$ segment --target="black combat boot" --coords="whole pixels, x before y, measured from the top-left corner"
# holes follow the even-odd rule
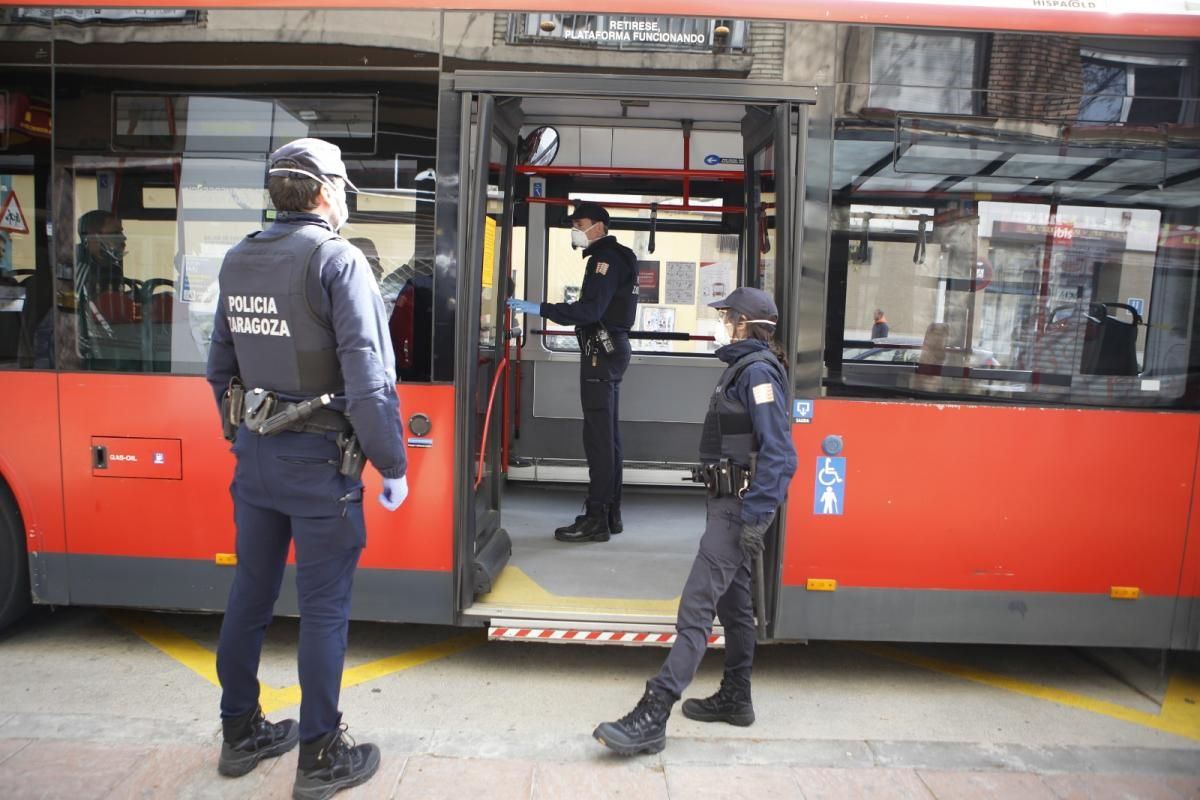
[[[380,750],[375,744],[356,745],[347,733],[345,724],[340,724],[335,730],[310,743],[301,744],[293,795],[294,800],[325,800],[341,790],[365,783],[376,773],[380,764]]]
[[[623,525],[620,506],[620,502],[614,502],[609,509],[608,518],[610,534],[619,534],[623,532]]]
[[[716,694],[703,699],[689,699],[684,701],[681,709],[684,716],[693,720],[705,722],[715,722],[722,721],[737,726],[749,726],[756,720],[752,704],[750,684],[748,679],[738,680],[726,672]]]
[[[593,737],[621,755],[651,754],[661,752],[665,747],[665,729],[674,700],[658,690],[651,688],[648,683],[645,693],[632,711],[617,721],[601,723],[594,731]]]
[[[298,725],[295,720],[287,719],[279,723],[271,723],[265,719],[260,706],[253,711],[236,718],[222,720],[223,743],[218,765],[218,773],[228,777],[239,777],[252,771],[262,759],[276,757],[290,751],[298,742]]]
[[[608,507],[603,504],[599,504],[588,502],[586,514],[578,517],[572,525],[561,527],[555,530],[555,538],[560,541],[567,542],[586,542],[590,541],[605,542],[610,539],[610,531],[608,521]]]

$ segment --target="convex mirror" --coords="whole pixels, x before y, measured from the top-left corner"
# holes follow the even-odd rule
[[[533,130],[521,140],[519,148],[519,161],[522,166],[548,166],[553,162],[557,155],[560,142],[558,131],[552,126],[542,126]]]

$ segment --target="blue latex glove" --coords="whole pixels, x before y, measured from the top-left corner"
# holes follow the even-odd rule
[[[402,505],[408,495],[408,485],[406,476],[396,479],[383,478],[383,491],[378,498],[381,505],[389,511],[395,511]]]
[[[540,315],[540,311],[541,303],[513,298],[510,298],[507,302],[509,307],[515,312],[530,315]]]

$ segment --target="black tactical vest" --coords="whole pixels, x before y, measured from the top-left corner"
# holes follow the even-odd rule
[[[783,369],[778,360],[769,350],[756,350],[744,356],[728,366],[722,375],[710,400],[710,405],[705,418],[700,447],[700,461],[706,463],[728,460],[743,467],[749,467],[751,454],[757,452],[758,443],[755,439],[750,412],[736,397],[730,397],[726,391],[734,385],[744,370],[755,362],[765,362],[783,374]]]
[[[638,264],[636,254],[610,236],[613,240],[591,255],[600,261],[611,261],[618,258],[625,266],[620,273],[621,277],[612,299],[602,315],[601,320],[610,331],[625,332],[631,330],[636,320],[638,296]]]
[[[265,238],[259,233],[249,235],[227,253],[220,272],[221,299],[228,320],[242,381],[247,387],[272,390],[286,399],[306,399],[328,392],[340,393],[344,387],[331,323],[318,317],[309,300],[308,289],[320,284],[319,274],[311,265],[319,247],[340,236],[318,225],[300,225],[281,238]]]

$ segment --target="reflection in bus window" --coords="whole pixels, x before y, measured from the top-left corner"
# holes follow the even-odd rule
[[[577,199],[643,204],[659,203],[654,235],[654,250],[650,252],[650,209],[613,207],[609,210],[615,220],[610,232],[638,256],[638,314],[632,331],[648,335],[630,340],[635,353],[711,354],[717,346],[709,340],[656,339],[649,335],[655,331],[713,337],[721,326],[716,313],[707,304],[725,296],[738,286],[738,236],[721,232],[721,212],[671,211],[668,206],[682,202],[681,198],[635,195],[588,195]],[[568,228],[549,228],[546,302],[572,302],[578,299],[585,262],[571,246]],[[579,348],[574,336],[545,336],[545,346],[552,350],[575,351]],[[706,201],[692,197],[692,204],[719,204],[719,200]],[[696,223],[707,223],[710,230],[697,229]],[[632,231],[629,220],[643,221]],[[684,230],[680,223],[689,224]]]
[[[830,393],[898,396],[967,395],[977,399],[1168,407],[1184,403],[1197,328],[1197,170],[1200,154],[1189,128],[1145,127],[1118,123],[1100,126],[1084,120],[944,117],[899,113],[883,116],[876,111],[840,118],[835,146],[832,269],[844,273],[844,327],[826,334],[842,341],[841,360],[827,363]],[[886,307],[890,331],[885,341],[870,341],[871,311]],[[878,357],[880,349],[913,347],[920,342],[920,359]],[[1024,106],[1049,108],[1053,102],[1024,97]]]
[[[18,170],[28,173],[33,166],[34,158],[30,156],[0,160],[0,209],[4,214],[0,228],[0,369],[19,368],[49,368],[50,330],[46,322],[49,318],[49,293],[45,288],[45,267],[39,270],[36,255],[34,217],[40,199],[35,192],[36,184],[31,174],[15,174]],[[4,93],[0,92],[0,101],[4,101]],[[5,175],[4,169],[13,170]]]
[[[244,236],[263,229],[275,218],[265,189],[266,157],[282,137],[317,135],[340,125],[352,179],[364,194],[350,196],[351,216],[341,235],[370,241],[381,285],[390,288],[391,329],[400,380],[430,380],[432,359],[433,284],[432,279],[433,205],[431,192],[417,190],[417,174],[433,166],[433,136],[421,134],[424,116],[413,111],[435,104],[433,82],[405,84],[399,94],[381,93],[377,84],[369,91],[334,96],[281,93],[194,93],[169,86],[154,94],[124,90],[125,81],[114,70],[107,104],[87,102],[98,93],[93,81],[84,92],[74,86],[85,78],[65,70],[60,78],[59,184],[69,200],[58,208],[60,229],[75,231],[74,242],[57,247],[59,291],[71,313],[59,315],[57,365],[65,369],[203,374],[219,289],[217,280],[225,253]],[[121,156],[100,154],[118,149]]]

